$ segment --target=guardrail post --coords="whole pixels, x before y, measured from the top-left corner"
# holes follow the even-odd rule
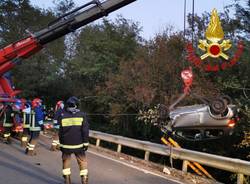
[[[148,161],[149,160],[150,152],[149,151],[145,151],[145,153],[144,160]]]
[[[100,145],[100,139],[97,139],[96,142],[96,147],[99,147]]]
[[[187,160],[183,160],[182,170],[183,172],[187,172],[188,165],[188,161]]]
[[[237,174],[237,184],[243,184],[244,180],[244,175],[242,174]]]
[[[117,152],[120,153],[121,153],[122,145],[120,144],[118,144],[117,148]]]
[[[128,138],[95,131],[90,131],[90,137],[96,139],[96,147],[100,146],[100,141],[110,142],[117,145],[121,144],[123,146],[130,147],[135,149],[144,150],[145,154],[144,157],[145,161],[150,160],[150,153],[158,154],[166,156],[170,156],[170,158],[173,158],[187,161],[191,159],[192,163],[189,161],[188,167],[192,168],[195,172],[202,168],[198,163],[203,164],[207,166],[231,172],[237,174],[237,184],[243,184],[243,180],[245,180],[244,175],[250,175],[250,162],[248,161],[238,159],[209,154],[180,148],[176,148],[172,147],[149,142],[147,141],[141,141]],[[203,168],[199,175],[206,174],[210,178],[207,172],[205,173]],[[182,170],[186,171],[186,164],[184,161]],[[120,149],[118,145],[117,152]]]

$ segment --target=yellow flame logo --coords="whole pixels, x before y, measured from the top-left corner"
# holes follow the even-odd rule
[[[225,51],[231,48],[231,44],[230,40],[224,40],[223,41],[224,35],[224,34],[219,17],[216,9],[213,9],[211,15],[210,22],[206,31],[205,35],[207,40],[199,40],[199,44],[198,46],[202,51],[207,52],[201,56],[201,58],[202,60],[208,57],[218,58],[220,56],[227,60],[230,58],[222,51]],[[220,44],[219,42],[222,40],[223,40]]]
[[[213,9],[212,12],[210,20],[210,22],[207,29],[205,34],[207,39],[211,41],[212,42],[217,42],[223,39],[224,38],[224,34],[219,17],[216,9]]]

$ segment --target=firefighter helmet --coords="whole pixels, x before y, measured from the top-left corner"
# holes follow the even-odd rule
[[[13,103],[12,108],[15,112],[16,111],[22,110],[23,106],[23,105],[22,101],[18,99],[19,100],[15,100],[17,101]]]
[[[35,98],[32,102],[32,107],[34,108],[40,106],[42,104],[42,100],[38,98]]]
[[[79,103],[79,99],[77,97],[73,96],[71,97],[66,101],[67,107],[77,107]]]
[[[63,109],[64,107],[64,102],[62,101],[58,101],[56,104],[55,110],[57,111],[59,109]]]

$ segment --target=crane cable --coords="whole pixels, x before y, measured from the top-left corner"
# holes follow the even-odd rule
[[[183,32],[184,36],[184,42],[186,42],[186,0],[184,0],[184,28]]]
[[[184,35],[184,39],[186,43],[186,18],[187,6],[187,2],[188,1],[184,0],[184,21],[183,25],[184,23],[184,29],[183,31]],[[192,42],[193,44],[194,36],[194,18],[195,14],[194,16],[195,1],[193,0],[192,1],[192,23],[191,27],[192,33]]]
[[[192,3],[192,43],[193,45],[194,35],[194,1],[196,0],[193,0]]]

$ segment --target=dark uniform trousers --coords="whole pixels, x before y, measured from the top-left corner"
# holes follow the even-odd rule
[[[54,127],[54,133],[52,137],[52,141],[51,148],[50,150],[52,151],[56,151],[60,149],[60,144],[59,137],[58,132],[59,134],[59,128],[60,126],[58,122],[58,119],[61,114],[63,110],[62,108],[59,108],[55,113],[53,121]]]
[[[30,139],[27,145],[27,149],[26,152],[32,154],[30,155],[34,155],[35,154],[34,149],[35,151],[35,145],[36,147],[39,138],[40,132],[41,131],[31,131],[30,135]]]
[[[36,155],[36,152],[34,151],[38,141],[41,129],[41,127],[35,124],[38,124],[35,121],[35,114],[32,110],[31,116],[32,114],[32,119],[30,127],[30,139],[27,145],[25,153],[29,155],[33,156],[31,155]]]
[[[6,143],[11,143],[10,136],[11,138],[12,127],[4,127],[4,131],[3,136],[5,144]]]
[[[53,151],[57,151],[60,149],[59,134],[58,136],[59,130],[59,125],[57,125],[57,120],[53,120],[54,128],[52,137],[52,141],[50,150]]]
[[[4,119],[3,124],[4,130],[3,135],[5,144],[6,143],[11,143],[10,139],[13,125],[13,120],[14,114],[9,106],[4,114]]]
[[[28,139],[30,131],[29,128],[30,130],[31,118],[31,114],[30,114],[23,112],[23,133],[21,139],[21,145],[22,147],[26,147],[28,142]]]
[[[26,147],[27,145],[29,133],[29,128],[23,128],[23,133],[21,139],[21,145],[22,147]]]

